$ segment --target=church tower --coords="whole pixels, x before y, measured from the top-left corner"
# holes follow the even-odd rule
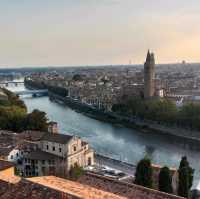
[[[144,65],[144,98],[147,99],[151,98],[151,97],[155,96],[155,63],[154,54],[149,51],[148,51],[145,64]]]

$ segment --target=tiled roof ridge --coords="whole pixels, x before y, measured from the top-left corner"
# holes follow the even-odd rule
[[[186,199],[183,197],[179,196],[163,192],[153,189],[141,186],[141,185],[132,184],[127,182],[123,182],[115,179],[113,179],[109,177],[103,176],[89,172],[88,172],[86,173],[85,174],[85,175],[90,177],[90,176],[104,180],[107,180],[117,184],[120,184],[135,188],[137,188],[139,190],[147,191],[153,193],[158,193],[159,195],[168,196],[172,199]]]

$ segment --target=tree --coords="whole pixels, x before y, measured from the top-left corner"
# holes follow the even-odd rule
[[[172,177],[170,173],[170,171],[168,167],[164,167],[160,170],[159,177],[159,190],[167,193],[171,193],[173,192],[172,185]]]
[[[26,116],[26,112],[25,109],[21,108],[17,106],[8,106],[4,107],[0,107],[0,128],[3,129],[9,130],[17,132],[23,131],[24,129],[24,120]]]
[[[58,95],[62,97],[64,97],[68,96],[68,90],[66,88],[55,86],[48,86],[48,90],[53,93]]]
[[[188,197],[189,191],[189,175],[187,167],[185,167],[179,170],[179,183],[178,194],[183,197]]]
[[[72,79],[75,81],[82,81],[83,79],[81,75],[79,74],[75,74]]]
[[[183,156],[180,163],[179,170],[185,167],[187,167],[189,174],[189,188],[191,188],[192,187],[194,174],[194,169],[190,167],[189,163],[186,156]]]
[[[30,130],[47,131],[48,125],[47,123],[48,119],[47,121],[46,113],[38,110],[36,109],[37,110],[33,110],[33,112],[28,114],[26,120],[26,129],[29,130]]]
[[[200,129],[200,104],[190,103],[186,103],[188,104],[183,105],[180,110],[179,113],[179,123],[183,126],[190,127],[188,128],[195,129]]]
[[[84,172],[84,171],[82,167],[81,167],[77,164],[73,165],[75,166],[71,166],[69,173],[69,178],[72,180],[76,180],[85,173]]]
[[[192,186],[193,181],[194,169],[191,168],[188,161],[186,156],[182,157],[179,168],[179,182],[178,193],[179,195],[184,197],[188,197],[188,195],[189,191]]]
[[[2,89],[5,94],[6,94],[8,98],[8,102],[7,105],[12,106],[17,106],[26,110],[26,106],[22,100],[16,95],[10,91],[4,88]]]
[[[144,159],[140,160],[140,161],[137,166],[135,176],[135,183],[137,184],[145,187],[152,188],[153,181],[152,176],[153,171],[152,170],[151,164],[151,160],[145,157]]]

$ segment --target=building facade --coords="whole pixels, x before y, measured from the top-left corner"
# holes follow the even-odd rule
[[[85,167],[94,164],[94,151],[89,147],[88,143],[82,141],[79,137],[61,134],[45,133],[39,141],[35,141],[37,147],[32,150],[27,151],[23,151],[23,157],[21,160],[21,164],[18,165],[18,171],[21,175],[26,177],[35,176],[53,175],[60,176],[66,176],[71,167],[76,164],[82,167]]]

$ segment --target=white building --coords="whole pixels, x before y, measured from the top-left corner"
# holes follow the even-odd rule
[[[24,153],[24,156],[22,160],[22,165],[18,167],[20,172],[24,176],[35,176],[50,175],[65,176],[72,166],[76,164],[82,167],[85,167],[94,164],[94,150],[90,149],[88,143],[82,141],[79,137],[61,134],[45,133],[40,140],[36,141],[38,146],[36,150],[33,150],[27,153]]]

